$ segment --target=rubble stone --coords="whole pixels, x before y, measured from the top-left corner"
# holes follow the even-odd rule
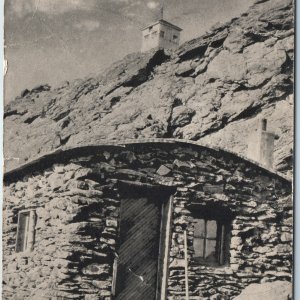
[[[157,170],[162,165],[173,166],[171,181],[164,187],[173,188],[173,210],[171,228],[171,242],[169,253],[168,299],[183,299],[185,295],[184,266],[184,229],[188,234],[188,263],[190,299],[200,297],[211,299],[215,297],[222,299],[237,296],[245,287],[254,282],[270,282],[278,280],[292,281],[292,224],[285,220],[292,219],[291,200],[291,183],[279,175],[270,172],[228,153],[193,144],[157,140],[159,141],[145,142],[95,147],[74,163],[80,149],[55,154],[57,159],[63,154],[64,164],[49,166],[45,171],[43,161],[37,161],[19,177],[18,170],[5,177],[6,182],[3,221],[3,299],[30,299],[54,298],[79,299],[105,299],[111,296],[114,260],[117,256],[120,212],[120,182],[141,186],[150,184],[157,187],[162,186]],[[216,205],[233,215],[228,265],[216,267],[202,265],[194,259],[194,236],[195,212],[202,208],[211,205]],[[36,209],[35,244],[32,252],[15,253],[15,244],[17,231],[18,213],[27,207]],[[222,168],[222,181],[232,183],[221,188],[223,194],[217,193],[212,189],[203,192],[204,185],[219,186],[221,178],[217,175],[220,164]],[[250,185],[254,188],[260,187],[260,192],[252,195],[250,202],[246,188]],[[38,197],[32,191],[43,181],[43,186]],[[261,201],[261,196],[267,193],[271,196]],[[81,176],[70,176],[71,169]],[[53,184],[52,180],[58,182],[58,178],[64,185]],[[240,180],[234,180],[238,168]],[[114,161],[107,162],[107,157],[114,157]],[[148,167],[151,161],[155,162],[155,167]],[[68,187],[77,187],[84,183],[84,189]],[[262,175],[265,184],[260,186]],[[275,205],[273,195],[276,201],[282,205]],[[106,168],[98,168],[105,163]],[[113,167],[115,172],[111,173]]]

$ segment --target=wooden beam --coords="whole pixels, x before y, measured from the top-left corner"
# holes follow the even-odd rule
[[[173,197],[171,196],[169,200],[166,204],[164,211],[165,215],[164,217],[166,221],[166,225],[164,229],[164,233],[163,236],[164,240],[163,259],[162,274],[160,300],[166,300],[168,277],[169,265],[169,254],[170,250],[171,234],[171,225],[173,206]]]
[[[188,277],[188,266],[187,249],[187,232],[185,229],[184,234],[184,251],[185,267],[185,294],[186,300],[189,300],[189,294]]]

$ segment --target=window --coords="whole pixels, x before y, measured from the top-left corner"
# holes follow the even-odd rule
[[[231,211],[226,208],[220,207],[216,205],[208,207],[197,206],[193,208],[193,222],[194,228],[193,251],[194,249],[193,261],[204,265],[217,266],[227,265],[229,259],[230,235],[231,224],[233,217]]]
[[[148,34],[143,37],[146,39],[150,38],[149,37],[149,34]]]
[[[194,248],[195,258],[200,261],[206,264],[215,264],[222,265],[226,263],[225,254],[225,246],[226,242],[225,225],[215,220],[197,219],[194,225]]]
[[[164,31],[160,31],[160,37],[164,38],[165,34],[165,32]]]
[[[16,242],[16,252],[32,251],[33,249],[34,242],[35,232],[36,214],[34,210],[28,210],[30,211],[25,211],[19,212],[18,219],[17,237]]]
[[[178,36],[177,35],[173,35],[173,40],[176,41],[178,40]]]

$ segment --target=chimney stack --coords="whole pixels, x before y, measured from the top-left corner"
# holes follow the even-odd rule
[[[267,131],[267,119],[260,119],[258,123],[258,129],[249,137],[248,148],[248,157],[253,160],[254,160],[266,167],[266,168],[273,169],[274,146],[275,134]]]

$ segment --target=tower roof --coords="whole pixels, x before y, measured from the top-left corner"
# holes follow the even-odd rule
[[[158,24],[162,24],[173,28],[179,31],[182,31],[183,29],[169,22],[162,19],[159,20],[153,23],[148,25],[140,30],[142,30],[142,31],[150,27]]]

